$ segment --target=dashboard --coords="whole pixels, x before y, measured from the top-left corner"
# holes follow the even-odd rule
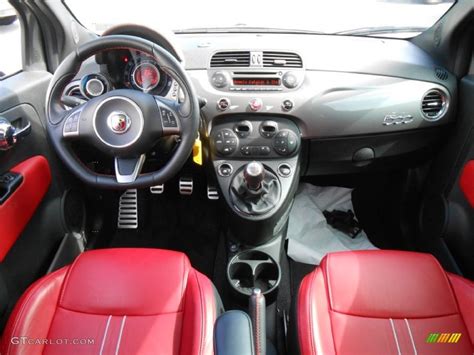
[[[388,168],[387,162],[405,165],[425,154],[442,141],[445,130],[455,119],[457,84],[455,77],[415,45],[406,40],[345,36],[259,33],[204,33],[200,34],[178,34],[162,46],[174,45],[193,84],[199,97],[206,103],[201,109],[203,136],[209,139],[211,147],[216,147],[216,127],[233,129],[237,139],[226,159],[252,159],[252,140],[247,139],[242,149],[237,127],[259,130],[256,118],[262,122],[284,119],[291,121],[301,142],[303,155],[303,174],[324,174],[358,172],[362,169]],[[86,63],[68,89],[67,95],[91,96],[88,88],[132,88],[179,101],[179,85],[162,70],[152,58],[135,51],[117,50],[108,52]],[[160,38],[152,39],[148,32],[146,38],[160,44]],[[94,82],[87,84],[92,79],[102,80],[102,85]],[[222,152],[214,151],[222,159]],[[238,120],[252,124],[239,124]]]

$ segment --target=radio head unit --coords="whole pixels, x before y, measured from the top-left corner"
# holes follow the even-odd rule
[[[261,69],[256,71],[248,70],[244,71],[232,70],[210,70],[209,75],[210,81],[214,88],[223,91],[291,91],[297,89],[301,84],[304,78],[304,70],[281,71],[270,70],[266,71]]]

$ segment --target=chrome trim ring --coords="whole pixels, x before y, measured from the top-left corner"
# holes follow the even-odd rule
[[[96,108],[93,115],[93,126],[95,134],[99,138],[101,142],[110,147],[115,148],[125,148],[130,146],[136,142],[139,139],[143,132],[144,125],[144,121],[143,114],[139,106],[135,102],[130,99],[126,97],[120,96],[113,96],[106,99],[99,104]],[[133,138],[130,142],[121,145],[117,145],[111,144],[102,138],[98,132],[96,125],[97,114],[99,109],[107,102],[111,101],[114,100],[122,100],[127,102],[133,106],[137,110],[139,118],[140,126],[139,131],[135,138]]]

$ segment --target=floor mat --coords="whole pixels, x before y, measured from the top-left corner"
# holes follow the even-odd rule
[[[152,196],[147,195],[145,199],[141,199],[144,193],[139,193],[139,228],[135,230],[117,230],[108,247],[144,247],[170,249],[184,252],[189,258],[194,268],[212,278],[222,218],[220,202],[186,196],[168,196],[164,195]]]
[[[349,210],[354,211],[351,199],[351,189],[336,187],[320,187],[305,183],[300,185],[290,215],[288,231],[288,256],[295,261],[302,263],[309,264],[318,265],[323,257],[328,253],[337,251],[352,250],[377,249],[368,239],[364,231],[361,231],[354,239],[344,233],[331,227],[327,222],[323,214],[325,210],[329,211],[338,210],[347,211]]]

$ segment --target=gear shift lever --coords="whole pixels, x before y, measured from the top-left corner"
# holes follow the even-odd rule
[[[230,192],[233,205],[240,211],[249,215],[260,215],[266,213],[278,204],[281,192],[281,186],[277,176],[268,168],[261,163],[256,161],[252,161],[238,170],[232,179]]]
[[[246,165],[243,175],[244,175],[244,179],[247,185],[248,189],[254,191],[258,191],[262,186],[262,182],[265,176],[265,171],[264,167],[261,163],[256,161],[252,161]]]

